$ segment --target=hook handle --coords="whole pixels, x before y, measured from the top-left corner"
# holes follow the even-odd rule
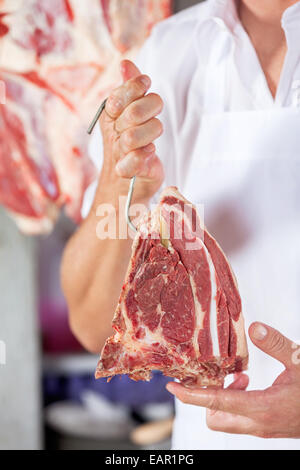
[[[101,114],[105,108],[106,103],[107,101],[107,97],[101,104],[99,108],[88,129],[87,132],[89,135],[91,134],[96,124],[99,119]]]
[[[136,176],[133,176],[130,181],[129,191],[128,192],[126,204],[125,209],[125,215],[128,226],[134,231],[137,232],[137,229],[132,222],[130,218],[129,213],[131,202],[133,194],[134,186],[136,178]]]

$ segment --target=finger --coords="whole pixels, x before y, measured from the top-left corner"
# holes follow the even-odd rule
[[[262,401],[263,392],[259,391],[248,391],[224,389],[219,389],[215,390],[211,389],[194,388],[190,389],[180,384],[173,382],[167,383],[167,390],[184,403],[187,403],[215,410],[228,412],[245,416],[252,416],[250,415],[262,410],[264,405]]]
[[[123,158],[119,160],[116,166],[116,171],[118,175],[124,178],[130,178],[141,173],[145,168],[146,159],[147,160],[153,156],[155,152],[155,148],[154,144],[150,143],[149,145],[143,148],[135,150],[129,153]]]
[[[230,413],[226,413],[221,411],[213,412],[211,410],[207,410],[206,420],[208,428],[214,431],[236,434],[254,434],[257,426],[254,420],[248,417],[236,415]]]
[[[246,374],[242,373],[238,373],[234,375],[234,381],[226,388],[229,390],[246,390],[247,387],[249,383],[249,378]],[[221,413],[221,412],[214,410],[209,410],[211,414],[211,415],[217,413]]]
[[[140,75],[127,81],[122,85],[114,90],[108,98],[106,103],[105,110],[111,119],[115,119],[120,116],[120,115],[127,106],[134,101],[142,97],[146,93],[149,88],[151,84],[150,78],[146,75]]]
[[[227,413],[222,411],[218,411],[207,409],[206,416],[207,426],[212,430],[222,432],[237,434],[250,434],[254,428],[254,423],[252,419],[245,416],[236,415],[231,413]],[[234,375],[234,380],[228,387],[228,389],[233,390],[245,390],[249,383],[249,377],[243,373],[239,373]]]
[[[125,82],[130,79],[138,76],[142,74],[141,73],[137,66],[131,61],[129,60],[122,60],[120,64],[120,68],[123,80]]]
[[[276,359],[286,366],[287,368],[291,368],[296,366],[295,361],[293,361],[294,343],[287,338],[275,329],[267,325],[260,323],[256,322],[250,325],[249,331],[249,335],[252,341],[256,346],[267,354]]]
[[[120,133],[129,128],[132,127],[143,124],[160,113],[163,107],[163,102],[160,96],[154,93],[151,93],[135,101],[125,108],[125,109],[115,122],[115,129]]]
[[[163,130],[162,123],[158,119],[154,118],[145,123],[139,126],[133,127],[123,132],[120,137],[120,148],[123,153],[126,154],[133,150],[143,147],[147,145],[156,139],[162,134]]]
[[[240,390],[245,390],[248,386],[249,382],[249,378],[246,374],[242,373],[238,373],[240,374],[236,374],[234,380],[228,387],[228,389],[233,390],[233,389]]]

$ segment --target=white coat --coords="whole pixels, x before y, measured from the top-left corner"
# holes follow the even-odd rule
[[[286,35],[288,49],[275,99],[271,94],[254,49],[237,16],[233,0],[210,0],[182,12],[157,26],[140,53],[138,64],[142,72],[149,74],[152,80],[152,90],[160,94],[166,103],[161,118],[164,125],[164,133],[157,142],[157,153],[164,163],[166,174],[166,185],[176,185],[187,199],[204,205],[205,224],[226,252],[238,279],[246,325],[254,321],[261,321],[271,325],[296,342],[300,339],[300,54],[300,2],[287,9],[282,18],[282,26]],[[174,449],[300,449],[300,439],[263,439],[249,436],[224,434],[209,430],[206,425],[204,409],[178,402],[173,441]],[[250,343],[250,389],[261,389],[271,385],[283,366],[256,348]],[[100,167],[100,134],[98,130],[91,146],[92,157]],[[87,191],[84,213],[91,203],[94,187]]]

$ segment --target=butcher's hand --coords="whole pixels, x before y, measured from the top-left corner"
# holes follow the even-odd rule
[[[151,80],[147,75],[143,75],[135,65],[129,60],[125,60],[120,63],[124,83],[110,94],[106,103],[105,110],[101,116],[100,123],[104,146],[104,161],[99,186],[102,191],[107,191],[110,196],[112,190],[118,195],[125,195],[128,190],[128,179],[136,175],[138,176],[134,191],[134,202],[147,202],[161,186],[164,178],[163,166],[156,154],[154,142],[162,133],[163,129],[162,124],[156,116],[162,111],[163,102],[160,96],[154,93],[147,93],[151,84]]]
[[[265,438],[300,438],[300,347],[269,326],[259,323],[254,323],[250,326],[249,334],[253,343],[264,352],[284,364],[285,370],[277,378],[271,387],[264,390],[252,391],[246,391],[248,384],[248,377],[244,374],[239,374],[235,377],[235,381],[226,389],[212,389],[188,388],[176,383],[167,383],[167,389],[183,402],[207,408],[207,425],[211,430],[237,434],[247,434]]]

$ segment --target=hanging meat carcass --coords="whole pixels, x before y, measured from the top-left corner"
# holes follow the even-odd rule
[[[86,129],[98,105],[119,82],[119,63],[122,58],[134,58],[153,25],[170,14],[170,0],[89,0],[85,2],[75,0],[0,0],[0,77],[1,89],[5,91],[5,104],[0,104],[0,201],[14,217],[22,231],[29,233],[40,233],[50,231],[62,206],[76,222],[80,221],[80,206],[85,189],[96,176],[95,170],[88,157]]]

